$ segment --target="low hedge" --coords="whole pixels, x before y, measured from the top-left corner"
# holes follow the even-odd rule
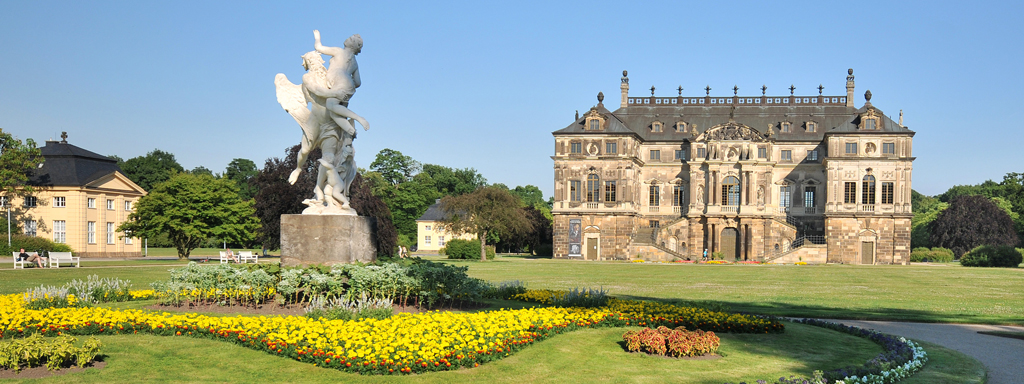
[[[975,248],[963,255],[960,259],[961,266],[970,267],[1002,267],[1015,268],[1024,261],[1024,255],[1017,249],[1011,246],[995,245],[983,245]]]
[[[0,251],[5,255],[9,255],[13,252],[18,252],[22,247],[28,252],[39,252],[43,251],[50,252],[74,252],[72,248],[66,244],[59,244],[43,237],[16,234],[11,236],[11,246],[4,244],[0,247]]]
[[[477,260],[480,258],[480,240],[474,240],[452,239],[446,243],[444,249],[448,259],[454,259]],[[486,256],[488,260],[494,259],[495,255],[495,251],[493,246],[486,246]]]
[[[930,249],[926,247],[919,247],[913,249],[910,256],[910,262],[950,262],[954,261],[954,255],[951,249],[936,247]]]

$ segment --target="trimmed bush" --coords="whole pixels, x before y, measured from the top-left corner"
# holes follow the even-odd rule
[[[534,252],[536,256],[553,256],[553,245],[550,243],[543,243],[536,246]]]
[[[0,247],[7,256],[12,252],[16,252],[23,248],[28,252],[38,252],[42,251],[51,252],[74,252],[72,248],[66,244],[59,244],[43,237],[14,234],[11,239],[11,246],[9,247],[5,244]]]
[[[910,260],[912,262],[950,262],[954,260],[954,256],[952,250],[946,248],[936,247],[930,249],[926,247],[920,247],[912,249]]]
[[[474,240],[452,239],[445,244],[445,252],[448,259],[480,260],[480,240]],[[486,246],[486,256],[488,260],[494,259],[495,255],[494,246]]]
[[[962,256],[960,261],[963,266],[970,267],[1001,267],[1016,268],[1020,263],[1024,262],[1024,257],[1015,247],[994,245],[983,245],[975,248]]]

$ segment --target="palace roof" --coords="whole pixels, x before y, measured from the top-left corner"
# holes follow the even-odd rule
[[[84,186],[102,177],[121,170],[114,159],[109,158],[67,143],[66,141],[47,141],[45,146],[39,149],[45,160],[40,168],[36,169],[31,173],[28,184],[34,186]]]

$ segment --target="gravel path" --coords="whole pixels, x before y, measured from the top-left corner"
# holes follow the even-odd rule
[[[1024,332],[1024,327],[965,324],[946,324],[876,321],[838,320],[827,320],[905,337],[910,339],[931,342],[960,352],[979,360],[989,369],[989,384],[1015,384],[1024,383],[1024,340],[980,334],[977,331],[1001,331]]]

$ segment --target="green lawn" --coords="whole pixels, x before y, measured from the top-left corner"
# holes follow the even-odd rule
[[[824,317],[852,319],[1024,325],[1024,296],[1019,293],[1024,283],[1024,268],[970,268],[946,265],[935,266],[773,265],[706,265],[572,261],[503,257],[491,262],[449,261],[454,264],[470,266],[469,275],[491,281],[522,280],[531,288],[569,289],[575,287],[604,287],[614,296],[647,299],[671,299],[704,300],[724,304],[734,311],[802,317]],[[445,260],[438,257],[426,257],[432,260]]]
[[[398,377],[359,376],[299,363],[233,345],[211,340],[143,335],[102,336],[109,365],[104,369],[33,381],[50,382],[122,382],[142,380],[207,382],[292,381],[333,382],[545,382],[564,381],[567,371],[579,382],[672,382],[715,383],[748,381],[794,375],[809,375],[814,370],[861,364],[881,351],[879,347],[862,339],[815,327],[787,323],[787,332],[781,335],[722,334],[722,360],[680,360],[625,353],[618,343],[625,328],[604,328],[581,330],[547,339],[508,358],[473,369]],[[651,299],[700,300],[728,306],[731,310],[797,316],[1021,324],[1024,300],[1010,292],[1024,280],[1023,270],[978,269],[944,266],[725,266],[578,262],[503,256],[494,262],[454,262],[469,267],[472,276],[494,281],[522,279],[532,288],[605,287],[615,296]],[[168,278],[167,269],[180,264],[175,260],[143,260],[90,268],[0,270],[0,293],[15,293],[40,284],[56,285],[92,274],[131,279],[137,288],[148,288],[148,282]],[[908,383],[984,383],[985,369],[979,362],[960,353],[930,344],[924,344],[932,362]],[[141,308],[153,301],[111,304],[119,308]],[[495,301],[491,305],[508,308],[525,304]]]

